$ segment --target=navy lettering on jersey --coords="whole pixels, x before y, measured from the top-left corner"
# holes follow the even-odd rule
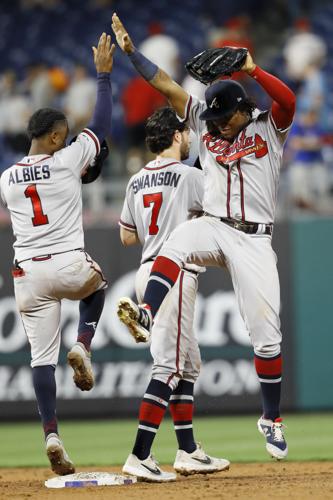
[[[50,170],[49,165],[32,165],[22,168],[18,168],[11,171],[9,175],[8,185],[19,183],[28,182],[33,182],[38,180],[49,179],[51,174]]]
[[[131,186],[135,194],[141,190],[147,188],[159,186],[163,185],[172,187],[177,188],[181,175],[180,173],[172,172],[158,172],[160,173],[145,174],[138,178],[134,180]]]

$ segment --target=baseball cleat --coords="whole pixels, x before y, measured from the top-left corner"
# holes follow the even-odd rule
[[[281,460],[287,457],[288,451],[287,444],[284,437],[283,430],[285,426],[282,423],[282,419],[279,418],[274,421],[270,420],[260,417],[257,424],[259,432],[265,436],[266,440],[266,449],[269,454],[274,458]]]
[[[230,466],[229,460],[212,457],[206,454],[199,444],[197,444],[197,448],[193,453],[188,453],[183,450],[178,450],[176,456],[175,461],[173,466],[176,471],[182,475],[201,474],[213,473],[219,471],[228,470]]]
[[[129,298],[124,297],[119,300],[118,305],[117,313],[119,318],[127,327],[130,333],[133,337],[137,343],[143,342],[147,342],[150,338],[150,334],[153,320],[150,310],[148,308],[138,305]]]
[[[123,473],[131,475],[137,477],[137,479],[141,481],[152,482],[168,482],[176,480],[176,474],[163,471],[158,465],[158,463],[151,454],[145,460],[141,460],[133,454],[130,454],[127,459],[122,469]]]
[[[83,344],[78,342],[72,347],[67,356],[68,364],[73,368],[74,372],[73,379],[76,386],[83,391],[88,391],[92,389],[94,385],[94,377],[92,369],[91,360],[91,355],[85,348]]]
[[[60,475],[64,475],[73,474],[75,471],[75,467],[67,454],[62,442],[57,434],[53,433],[47,436],[46,445],[46,450],[52,469],[56,474]]]

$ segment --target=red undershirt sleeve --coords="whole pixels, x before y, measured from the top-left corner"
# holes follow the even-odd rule
[[[287,128],[291,123],[295,112],[296,96],[288,86],[276,77],[256,66],[255,70],[249,75],[259,83],[273,100],[271,111],[272,117],[277,128],[282,130]]]

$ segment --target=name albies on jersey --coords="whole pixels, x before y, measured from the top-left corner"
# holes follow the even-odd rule
[[[202,171],[184,164],[176,160],[168,158],[159,158],[149,163],[130,179],[127,188],[119,225],[130,231],[136,231],[143,248],[141,263],[156,257],[165,240],[177,225],[191,218],[193,212],[202,211],[203,185],[203,176]]]
[[[43,155],[26,156],[20,162],[13,165],[3,172],[0,182],[0,192],[2,200],[10,212],[14,235],[16,239],[14,244],[15,258],[19,261],[40,255],[50,254],[84,247],[84,239],[82,221],[81,173],[92,161],[99,152],[100,148],[98,139],[91,130],[85,129],[71,145],[60,150],[51,156]]]
[[[253,118],[247,126],[242,130],[231,144],[220,137],[213,137],[207,130],[206,122],[199,119],[200,113],[206,109],[206,103],[190,95],[186,108],[185,118],[198,137],[200,162],[205,173],[205,192],[203,202],[204,211],[214,216],[233,218],[244,221],[262,223],[270,223],[274,221],[280,166],[281,168],[283,148],[290,127],[284,130],[277,129],[275,125],[270,112],[255,110]]]

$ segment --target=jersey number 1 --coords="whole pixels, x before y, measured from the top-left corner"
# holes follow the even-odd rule
[[[33,226],[37,226],[44,225],[49,223],[48,216],[44,214],[41,202],[40,197],[37,191],[36,184],[31,184],[25,189],[24,193],[26,198],[30,198],[32,205],[34,217],[32,219]]]
[[[155,235],[157,234],[159,230],[159,226],[157,224],[158,217],[161,206],[163,201],[163,197],[162,192],[158,192],[160,193],[147,194],[143,195],[143,197],[144,207],[148,208],[152,204],[153,204],[150,224],[149,227],[149,235]]]

